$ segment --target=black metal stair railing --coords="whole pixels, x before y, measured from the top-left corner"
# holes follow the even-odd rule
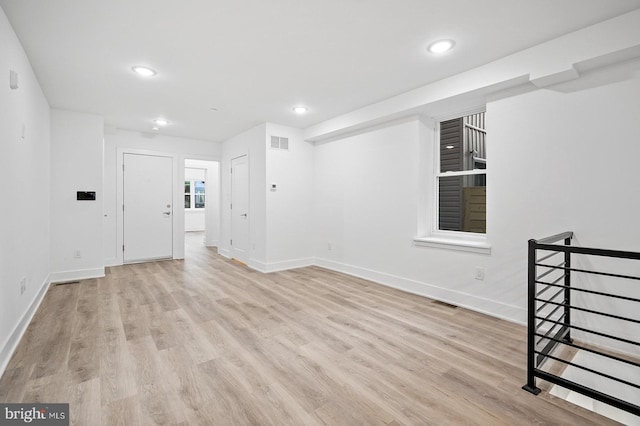
[[[527,337],[527,382],[522,388],[536,395],[541,391],[536,385],[536,377],[631,413],[640,416],[640,406],[637,401],[631,401],[619,398],[593,386],[567,379],[541,368],[545,361],[553,360],[563,366],[571,366],[633,389],[640,395],[640,342],[636,340],[640,334],[640,319],[603,311],[598,306],[585,306],[572,302],[572,297],[578,292],[593,299],[600,297],[634,304],[635,312],[640,312],[640,298],[635,297],[640,291],[634,292],[630,296],[608,291],[615,285],[607,285],[607,291],[599,291],[576,285],[575,280],[584,274],[617,279],[640,281],[640,276],[572,267],[572,255],[593,256],[620,259],[632,262],[640,261],[640,253],[572,246],[573,232],[565,232],[547,238],[528,241],[528,314]],[[627,368],[632,368],[635,373],[622,378],[604,371],[596,366],[587,366],[573,362],[560,354],[562,346],[596,355],[610,363],[621,363]],[[576,315],[594,315],[607,321],[621,321],[634,327],[630,338],[597,330],[592,326],[581,324],[573,320],[572,313]],[[573,341],[572,332],[579,333],[583,336],[594,336],[601,341],[621,342],[634,349],[631,356],[611,350],[607,346],[595,346]]]

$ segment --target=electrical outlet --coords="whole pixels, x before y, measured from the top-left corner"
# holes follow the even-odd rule
[[[333,244],[329,243],[327,245],[327,250],[330,251],[332,250],[332,245]]]
[[[475,270],[475,279],[478,280],[484,280],[485,272],[484,268],[480,267],[476,267]]]
[[[73,257],[77,259],[81,258],[81,251],[76,249],[75,251],[74,249],[74,252]]]
[[[22,296],[26,290],[26,278],[23,277],[20,281],[20,295]]]

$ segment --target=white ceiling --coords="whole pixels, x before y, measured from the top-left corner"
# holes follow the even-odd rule
[[[125,129],[150,131],[153,118],[163,116],[172,123],[159,131],[164,134],[216,141],[221,141],[265,121],[303,128],[369,104],[489,62],[528,47],[640,7],[639,0],[211,0],[0,0],[1,5],[24,46],[51,107],[99,114],[105,117],[105,124]],[[456,49],[438,58],[425,52],[426,45],[440,38],[455,38]],[[148,65],[159,72],[154,78],[144,79],[131,72],[132,65]],[[301,103],[310,109],[304,117],[294,114],[290,108]]]

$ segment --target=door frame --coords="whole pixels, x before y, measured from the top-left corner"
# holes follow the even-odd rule
[[[213,191],[207,182],[205,200],[213,198],[212,192],[216,193],[215,223],[208,223],[205,217],[205,232],[208,233],[207,227],[214,225],[217,229],[217,240],[207,241],[207,247],[217,247],[219,251],[220,246],[222,227],[222,159],[218,156],[187,154],[180,154],[178,158],[179,160],[179,181],[183,186],[185,179],[185,160],[196,160],[203,161],[218,163],[217,184]],[[179,225],[184,230],[185,224],[185,215],[184,208],[180,208],[178,212],[173,214],[178,216],[178,221]],[[176,251],[181,259],[184,258],[184,231],[182,236],[182,241],[176,241],[182,248]],[[183,207],[184,199],[182,197],[179,206]],[[182,186],[180,190],[182,195],[183,191]],[[206,209],[210,209],[209,204]]]
[[[250,157],[248,152],[231,157],[229,161],[229,206],[230,206],[233,199],[233,178],[231,174],[232,165],[234,160],[242,157],[246,157],[247,167],[247,211],[248,215],[247,226],[248,237],[247,246],[245,253],[246,259],[238,259],[235,255],[235,249],[231,244],[229,247],[229,258],[234,258],[243,262],[246,262],[247,266],[250,263],[252,242],[251,235],[251,225],[252,221],[251,206],[251,182]],[[229,238],[233,240],[233,221],[231,208],[229,208]]]
[[[175,207],[181,200],[182,190],[178,184],[178,155],[174,153],[139,149],[123,148],[117,148],[116,163],[116,226],[117,244],[116,251],[118,264],[123,266],[124,262],[122,247],[124,239],[124,216],[123,207],[124,178],[123,174],[124,154],[130,154],[169,157],[172,159],[172,173],[173,197],[172,204],[175,212]],[[172,214],[173,233],[172,237],[173,241],[172,256],[173,259],[180,259],[184,257],[184,234],[179,232],[177,227],[179,226],[176,215]],[[179,250],[179,244],[182,244],[182,250]],[[184,228],[184,221],[182,225]]]

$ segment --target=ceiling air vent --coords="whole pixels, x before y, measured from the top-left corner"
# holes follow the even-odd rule
[[[288,138],[276,136],[271,136],[271,148],[274,149],[288,150],[289,145],[288,140]]]

